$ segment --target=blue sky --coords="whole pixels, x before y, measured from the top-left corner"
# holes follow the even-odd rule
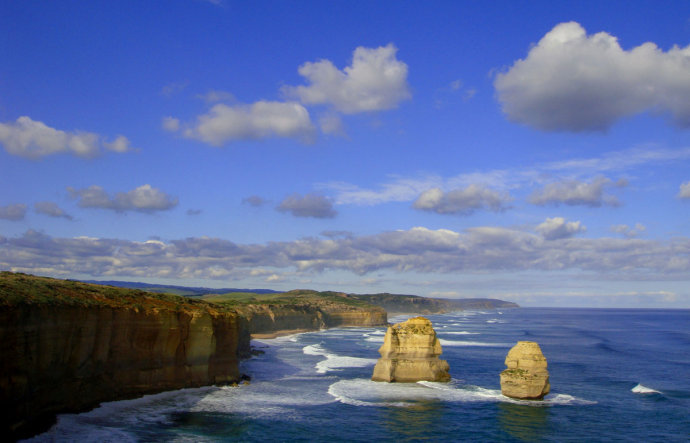
[[[529,306],[690,307],[690,4],[683,2],[364,2],[253,2],[188,0],[164,2],[3,2],[0,11],[0,269],[66,278],[115,279],[213,287],[310,288],[364,293],[391,292],[447,297],[497,297]]]

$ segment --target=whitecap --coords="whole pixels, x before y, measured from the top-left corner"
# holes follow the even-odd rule
[[[465,331],[447,332],[444,331],[443,334],[446,335],[478,335],[481,333]]]
[[[352,380],[341,380],[329,386],[328,393],[340,402],[357,406],[375,406],[382,407],[389,406],[404,407],[411,406],[420,401],[469,402],[502,402],[533,406],[572,405],[588,405],[597,403],[565,394],[553,394],[540,401],[518,400],[503,396],[500,390],[490,389],[469,385],[458,385],[457,380],[449,383],[441,383],[422,381],[415,383],[392,383],[376,382],[366,379],[354,379]]]
[[[643,394],[654,394],[654,393],[658,394],[662,394],[661,392],[647,387],[641,384],[638,384],[630,390],[634,393]]]
[[[474,341],[461,341],[453,340],[439,339],[442,346],[465,346],[488,347],[510,347],[513,345],[509,343],[494,343]]]
[[[319,361],[315,366],[317,373],[322,374],[339,369],[357,367],[364,367],[376,364],[377,359],[346,356],[331,353],[326,350],[319,344],[314,344],[312,345],[308,345],[303,348],[303,353],[307,355],[321,356],[326,358],[325,360]]]

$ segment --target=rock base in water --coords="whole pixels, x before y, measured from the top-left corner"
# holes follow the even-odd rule
[[[502,394],[512,398],[530,400],[540,400],[550,392],[549,375],[547,369],[547,362],[538,344],[530,341],[519,341],[509,352],[505,360],[507,369],[500,373],[500,381]]]
[[[447,361],[437,358],[442,352],[442,348],[430,321],[423,317],[416,317],[389,327],[384,338],[384,343],[379,350],[381,356],[374,369],[372,380],[376,381],[395,382],[439,381],[444,382],[450,380],[449,367]]]

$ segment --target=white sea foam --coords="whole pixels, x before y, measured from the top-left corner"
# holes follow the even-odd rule
[[[643,394],[654,394],[654,393],[658,394],[662,394],[660,391],[649,388],[641,384],[638,384],[630,390],[634,393]]]
[[[318,374],[325,374],[332,371],[344,368],[359,367],[364,367],[376,364],[377,359],[346,356],[343,356],[331,353],[318,344],[314,344],[303,347],[303,353],[307,355],[321,356],[325,357],[325,360],[320,361],[314,366]]]
[[[404,407],[413,405],[418,401],[471,402],[502,402],[536,406],[571,405],[587,405],[597,403],[565,394],[553,394],[541,401],[515,400],[502,395],[501,391],[468,385],[463,386],[453,382],[449,383],[439,383],[423,381],[416,383],[388,383],[376,382],[366,379],[356,379],[352,380],[341,380],[330,385],[328,393],[340,402],[357,406],[391,406]]]
[[[494,343],[474,341],[461,341],[453,340],[439,339],[442,346],[465,346],[488,347],[509,347],[513,345],[506,343]]]
[[[377,336],[373,337],[369,337],[365,338],[365,341],[370,342],[379,343],[383,343],[384,341],[384,337],[382,336]]]
[[[490,319],[485,322],[487,323],[493,324],[496,323],[505,323],[505,321],[497,319]]]
[[[446,335],[478,335],[481,333],[465,331],[460,331],[452,332],[454,331],[446,332],[444,330],[443,334]]]

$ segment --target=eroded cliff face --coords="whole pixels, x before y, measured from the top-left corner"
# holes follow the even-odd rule
[[[0,401],[5,412],[0,419],[12,438],[31,435],[51,424],[56,412],[82,411],[94,407],[101,402],[128,398],[168,390],[239,381],[238,354],[248,349],[248,336],[236,314],[199,309],[194,311],[146,310],[102,306],[86,307],[38,305],[20,305],[0,309],[0,374]]]
[[[384,343],[379,350],[381,356],[374,369],[372,380],[390,382],[444,381],[450,381],[448,362],[438,359],[442,352],[442,348],[430,321],[423,317],[416,317],[389,327],[384,338]]]
[[[538,344],[531,341],[519,341],[509,352],[506,357],[505,362],[507,369],[501,372],[500,377],[501,388],[503,395],[513,398],[529,400],[540,400],[550,391],[549,375],[547,369],[547,362]]]
[[[296,291],[284,304],[227,306],[171,295],[5,272],[0,272],[0,409],[0,435],[4,440],[31,436],[48,428],[58,413],[88,410],[101,402],[125,399],[167,390],[235,382],[240,380],[239,359],[250,355],[250,334],[299,329],[315,330],[337,326],[379,326],[387,323],[386,312],[382,308],[354,303],[345,296],[316,297],[310,302],[294,302],[303,291]]]
[[[364,308],[353,306],[320,306],[312,304],[297,304],[288,306],[248,305],[237,308],[239,313],[246,321],[248,331],[252,334],[270,333],[285,330],[316,330],[333,327],[344,326],[379,326],[387,324],[387,312],[382,308],[376,307]]]

